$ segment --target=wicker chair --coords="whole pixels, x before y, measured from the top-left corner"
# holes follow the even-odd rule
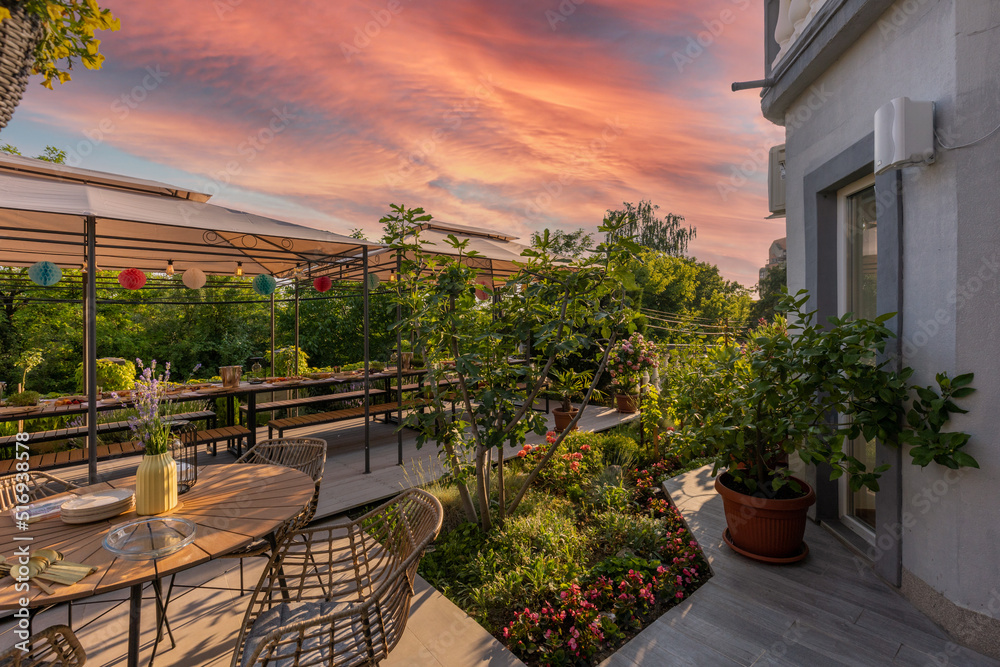
[[[31,502],[81,487],[75,484],[41,471],[31,471],[24,473],[12,474],[0,477],[0,512],[22,503],[17,503],[17,486],[20,482],[27,486],[26,492],[30,503]]]
[[[26,653],[15,647],[0,655],[0,667],[82,667],[86,662],[86,654],[72,630],[68,626],[60,625],[48,628],[31,636],[28,642],[29,649]]]
[[[232,667],[306,667],[360,665],[374,665],[385,659],[401,638],[408,616],[419,559],[440,530],[443,514],[440,502],[428,492],[413,488],[352,522],[291,532],[272,557],[251,598],[231,663]]]
[[[240,587],[241,595],[245,593],[243,563],[244,558],[268,555],[272,548],[272,539],[274,544],[279,543],[287,532],[304,527],[310,523],[315,515],[325,464],[327,444],[324,440],[303,438],[287,438],[261,441],[235,462],[239,464],[262,464],[279,465],[295,469],[308,474],[315,482],[315,490],[309,504],[297,515],[276,530],[274,535],[267,538],[258,540],[244,548],[221,558],[240,558]]]

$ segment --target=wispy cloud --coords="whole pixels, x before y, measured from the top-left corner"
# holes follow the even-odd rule
[[[544,0],[474,3],[457,0],[302,1],[280,8],[262,0],[166,0],[155,4],[107,0],[124,25],[121,32],[106,36],[107,65],[101,73],[82,72],[54,94],[33,86],[3,138],[16,144],[20,128],[45,126],[81,140],[105,118],[115,118],[114,130],[101,137],[107,147],[192,174],[194,183],[217,187],[219,202],[245,206],[285,200],[290,220],[363,227],[375,233],[378,217],[391,202],[421,205],[443,220],[501,228],[525,235],[542,226],[595,228],[607,208],[646,197],[699,227],[693,251],[702,259],[718,262],[727,276],[752,284],[772,238],[785,235],[781,223],[766,222],[765,184],[758,180],[722,202],[715,185],[742,152],[780,139],[781,133],[761,118],[757,95],[729,93],[730,81],[759,77],[762,52],[760,9],[743,0],[709,0],[696,5],[678,0]],[[148,66],[170,74],[124,118],[116,117],[112,104],[141,83]],[[733,17],[680,72],[673,57],[727,10]],[[275,114],[291,117],[278,132],[270,130]],[[553,24],[550,12],[560,13],[560,4],[576,8]]]

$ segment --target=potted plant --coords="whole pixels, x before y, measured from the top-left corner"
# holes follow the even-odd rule
[[[30,74],[42,74],[42,84],[51,90],[53,79],[63,83],[70,80],[70,72],[75,59],[79,59],[87,69],[100,69],[105,57],[99,53],[100,42],[93,33],[98,30],[118,31],[121,22],[107,9],[101,9],[94,0],[0,0],[0,129],[6,125],[23,94]]]
[[[561,372],[554,372],[549,383],[549,390],[556,394],[561,406],[552,410],[555,422],[555,431],[559,433],[566,429],[578,412],[578,409],[572,406],[572,399],[585,394],[593,379],[593,373],[589,371],[575,371],[571,369],[567,369]],[[578,430],[578,426],[574,426],[572,430]],[[599,393],[595,389],[595,394]]]
[[[134,380],[133,401],[137,414],[129,418],[129,425],[136,438],[142,444],[144,452],[136,474],[136,513],[140,515],[152,515],[165,513],[177,505],[178,488],[176,463],[170,453],[170,445],[173,440],[170,423],[160,409],[170,379],[170,363],[165,364],[165,372],[159,376],[155,376],[156,360],[152,361],[148,367],[143,367],[142,360],[136,359],[137,365],[143,372]]]
[[[939,374],[937,388],[910,386],[911,369],[893,370],[884,353],[892,332],[883,325],[891,314],[870,320],[833,317],[826,328],[814,322],[814,313],[801,311],[808,297],[802,292],[781,302],[780,308],[788,317],[754,330],[744,345],[720,345],[704,350],[708,360],[689,376],[682,389],[687,395],[679,440],[693,452],[703,450],[715,459],[716,489],[722,495],[727,521],[725,541],[736,551],[765,562],[790,562],[804,558],[808,551],[803,542],[807,508],[816,500],[808,483],[789,474],[788,455],[797,454],[805,464],[828,463],[832,469],[831,479],[847,474],[851,489],[878,489],[878,478],[889,466],[868,469],[843,444],[860,437],[893,445],[908,444],[915,464],[926,466],[932,461],[954,468],[979,464],[962,450],[970,438],[967,434],[941,432],[951,412],[965,412],[952,401],[971,394],[972,373],[951,379]],[[914,390],[918,399],[909,401]]]
[[[658,351],[655,342],[646,339],[639,333],[633,333],[630,337],[621,341],[612,348],[608,363],[609,371],[616,389],[616,403],[618,411],[624,413],[635,413],[638,409],[638,395],[642,376],[658,366]]]

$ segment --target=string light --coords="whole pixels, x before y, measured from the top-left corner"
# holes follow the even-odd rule
[[[169,276],[173,276],[175,272],[174,266],[172,260],[168,260],[168,264],[166,268],[166,274]]]
[[[244,274],[243,265],[242,267],[242,262],[237,262],[237,267],[235,271],[235,276],[238,277],[242,277]]]

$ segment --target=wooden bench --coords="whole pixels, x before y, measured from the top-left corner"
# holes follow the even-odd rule
[[[238,455],[242,455],[242,442],[252,433],[247,427],[240,425],[227,426],[199,431],[195,434],[193,444],[198,445],[205,444],[211,447],[213,457],[217,454],[217,445],[219,441],[227,440],[227,448],[231,451]]]
[[[89,462],[89,447],[76,449],[32,455],[28,458],[29,469],[34,470],[56,469]],[[204,444],[211,447],[213,455],[216,455],[217,443],[222,440],[233,442],[238,441],[242,450],[242,440],[251,434],[249,430],[242,426],[233,426],[198,431],[195,435],[193,444],[198,445]],[[97,460],[101,461],[135,455],[141,455],[144,451],[138,441],[128,441],[97,446]],[[0,460],[0,475],[16,472],[16,459],[11,459]]]
[[[48,442],[84,437],[88,435],[88,427],[84,425],[33,433],[29,433],[31,443]],[[207,410],[198,412],[180,413],[169,416],[171,421],[200,421],[213,422],[216,418],[216,413]],[[112,422],[105,422],[97,424],[97,434],[102,435],[127,431],[130,427],[128,421],[123,420]],[[16,435],[0,437],[0,447],[12,447],[16,441]]]
[[[365,413],[364,405],[343,409],[268,421],[268,437],[273,439],[273,433],[277,429],[279,438],[283,437],[286,430],[364,417]],[[429,402],[422,399],[405,401],[401,404],[397,402],[389,402],[369,406],[369,415],[387,414],[399,410],[407,410],[421,407]]]
[[[325,394],[294,399],[286,399],[256,404],[256,412],[271,412],[282,409],[288,409],[326,403],[362,399],[365,395],[365,391],[353,391],[335,394]],[[371,388],[369,392],[370,397],[385,394],[384,390]],[[245,405],[240,405],[240,411],[245,414],[249,408]]]

